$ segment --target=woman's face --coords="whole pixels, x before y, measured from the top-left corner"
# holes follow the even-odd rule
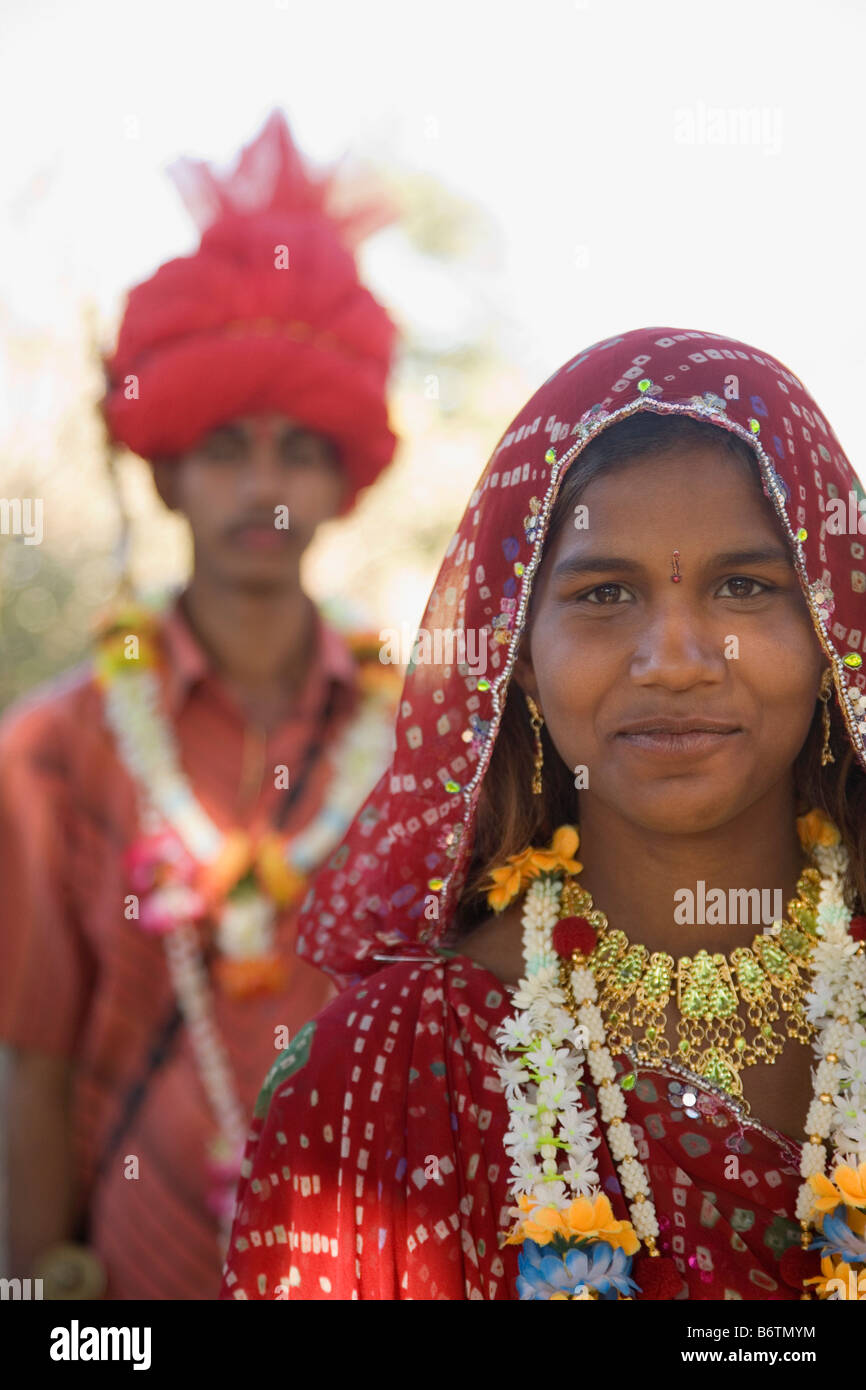
[[[520,685],[536,699],[556,749],[569,768],[587,768],[580,799],[594,798],[644,828],[680,833],[711,829],[728,821],[787,776],[808,734],[825,662],[775,511],[746,467],[721,447],[680,445],[670,451],[634,459],[588,484],[580,501],[587,510],[586,530],[566,522],[552,539],[538,572],[528,633],[514,671]],[[706,736],[638,735],[626,728],[639,720],[715,721],[732,731]],[[680,583],[672,582],[674,550],[679,550]]]

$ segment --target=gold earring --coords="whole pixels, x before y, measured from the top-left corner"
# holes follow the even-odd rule
[[[525,697],[530,716],[530,723],[533,731],[535,742],[535,753],[532,786],[533,795],[540,795],[542,791],[542,780],[543,750],[540,731],[544,723],[544,719],[532,697],[528,693]]]
[[[835,759],[830,747],[830,719],[828,706],[833,684],[833,673],[831,667],[826,667],[822,675],[818,698],[822,701],[823,741],[821,753],[821,765],[825,766],[830,763],[834,763]]]

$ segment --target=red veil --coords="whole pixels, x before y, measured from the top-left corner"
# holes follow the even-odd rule
[[[497,1027],[510,1012],[506,989],[479,964],[441,956],[470,857],[478,793],[494,744],[551,509],[564,473],[593,436],[636,409],[687,414],[732,431],[751,445],[792,554],[819,642],[833,666],[836,699],[856,758],[866,771],[866,567],[860,534],[827,532],[824,513],[831,498],[859,501],[864,492],[831,427],[796,376],[777,360],[739,341],[706,332],[649,327],[596,343],[558,369],[524,406],[497,444],[448,548],[421,624],[422,631],[485,636],[488,669],[473,675],[473,650],[456,642],[452,665],[421,660],[407,675],[398,716],[394,760],[312,887],[300,922],[299,950],[350,988],[298,1036],[269,1073],[254,1119],[223,1288],[227,1298],[513,1298],[515,1247],[499,1247],[509,1223],[508,1161],[501,1147],[508,1115],[495,1068]],[[644,1069],[628,1098],[629,1116],[651,1178],[663,1239],[692,1298],[797,1298],[779,1272],[779,1254],[796,1240],[797,1145],[738,1112],[736,1105],[702,1087],[696,1107],[683,1104],[684,1081],[675,1068]],[[613,1163],[601,1148],[598,1168],[617,1217],[627,1216]],[[740,1181],[719,1183],[719,1145],[749,1159]]]

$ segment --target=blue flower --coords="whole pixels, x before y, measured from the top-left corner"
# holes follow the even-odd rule
[[[866,1259],[866,1238],[859,1236],[849,1227],[845,1218],[844,1206],[839,1205],[830,1213],[826,1213],[823,1219],[822,1232],[808,1249],[820,1249],[823,1254],[836,1254],[841,1256],[847,1261],[861,1261]]]
[[[518,1260],[520,1273],[516,1283],[520,1300],[548,1300],[556,1293],[573,1294],[586,1285],[597,1291],[601,1298],[611,1300],[619,1293],[630,1296],[638,1290],[630,1276],[632,1260],[621,1248],[614,1249],[606,1242],[595,1242],[570,1249],[563,1255],[558,1254],[549,1246],[541,1246],[530,1240],[524,1240]]]

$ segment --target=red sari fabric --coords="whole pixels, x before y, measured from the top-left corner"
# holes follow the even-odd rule
[[[484,968],[459,956],[448,962],[398,963],[335,1000],[273,1065],[259,1100],[246,1156],[223,1296],[238,1299],[511,1299],[517,1274],[517,1247],[499,1245],[511,1225],[507,1159],[502,1148],[509,1117],[496,1070],[495,1030],[510,1012],[508,991]],[[660,1249],[672,1257],[683,1281],[679,1297],[694,1299],[797,1299],[778,1273],[780,1254],[800,1240],[794,1209],[799,1183],[797,1145],[738,1117],[712,1093],[694,1090],[696,1105],[684,1106],[688,1082],[643,1067],[626,1104],[640,1158],[648,1165],[661,1230]],[[612,1156],[602,1141],[597,1171],[617,1218],[628,1219]],[[628,1059],[615,1059],[619,1073],[632,1069]]]
[[[274,1297],[277,1284],[293,1296],[514,1298],[515,1252],[498,1250],[498,1237],[508,1225],[507,1162],[501,1145],[507,1117],[496,1071],[495,1025],[509,1011],[504,988],[485,971],[467,976],[467,965],[389,964],[391,957],[431,958],[456,946],[454,919],[472,850],[479,791],[494,747],[550,515],[563,478],[593,436],[638,410],[688,415],[734,433],[751,446],[763,491],[775,510],[816,634],[833,670],[832,702],[859,765],[866,770],[866,552],[858,536],[826,528],[830,501],[863,499],[863,488],[832,429],[797,377],[777,360],[737,340],[692,330],[647,327],[595,344],[561,366],[523,407],[496,446],[447,551],[420,625],[422,633],[464,633],[451,664],[419,658],[405,679],[392,763],[310,890],[299,928],[299,952],[354,991],[323,1012],[293,1058],[282,1058],[263,1093],[223,1283],[223,1296]],[[657,1077],[643,1068],[628,1101],[630,1120],[642,1129],[656,1208],[689,1297],[785,1298],[775,1265],[789,1235],[796,1188],[797,1152],[759,1128],[745,1125],[743,1153],[726,1147],[737,1126],[676,1103],[678,1076]],[[625,1217],[609,1159],[605,1182]],[[441,1181],[415,1178],[435,1158]],[[468,658],[484,649],[485,668]]]

